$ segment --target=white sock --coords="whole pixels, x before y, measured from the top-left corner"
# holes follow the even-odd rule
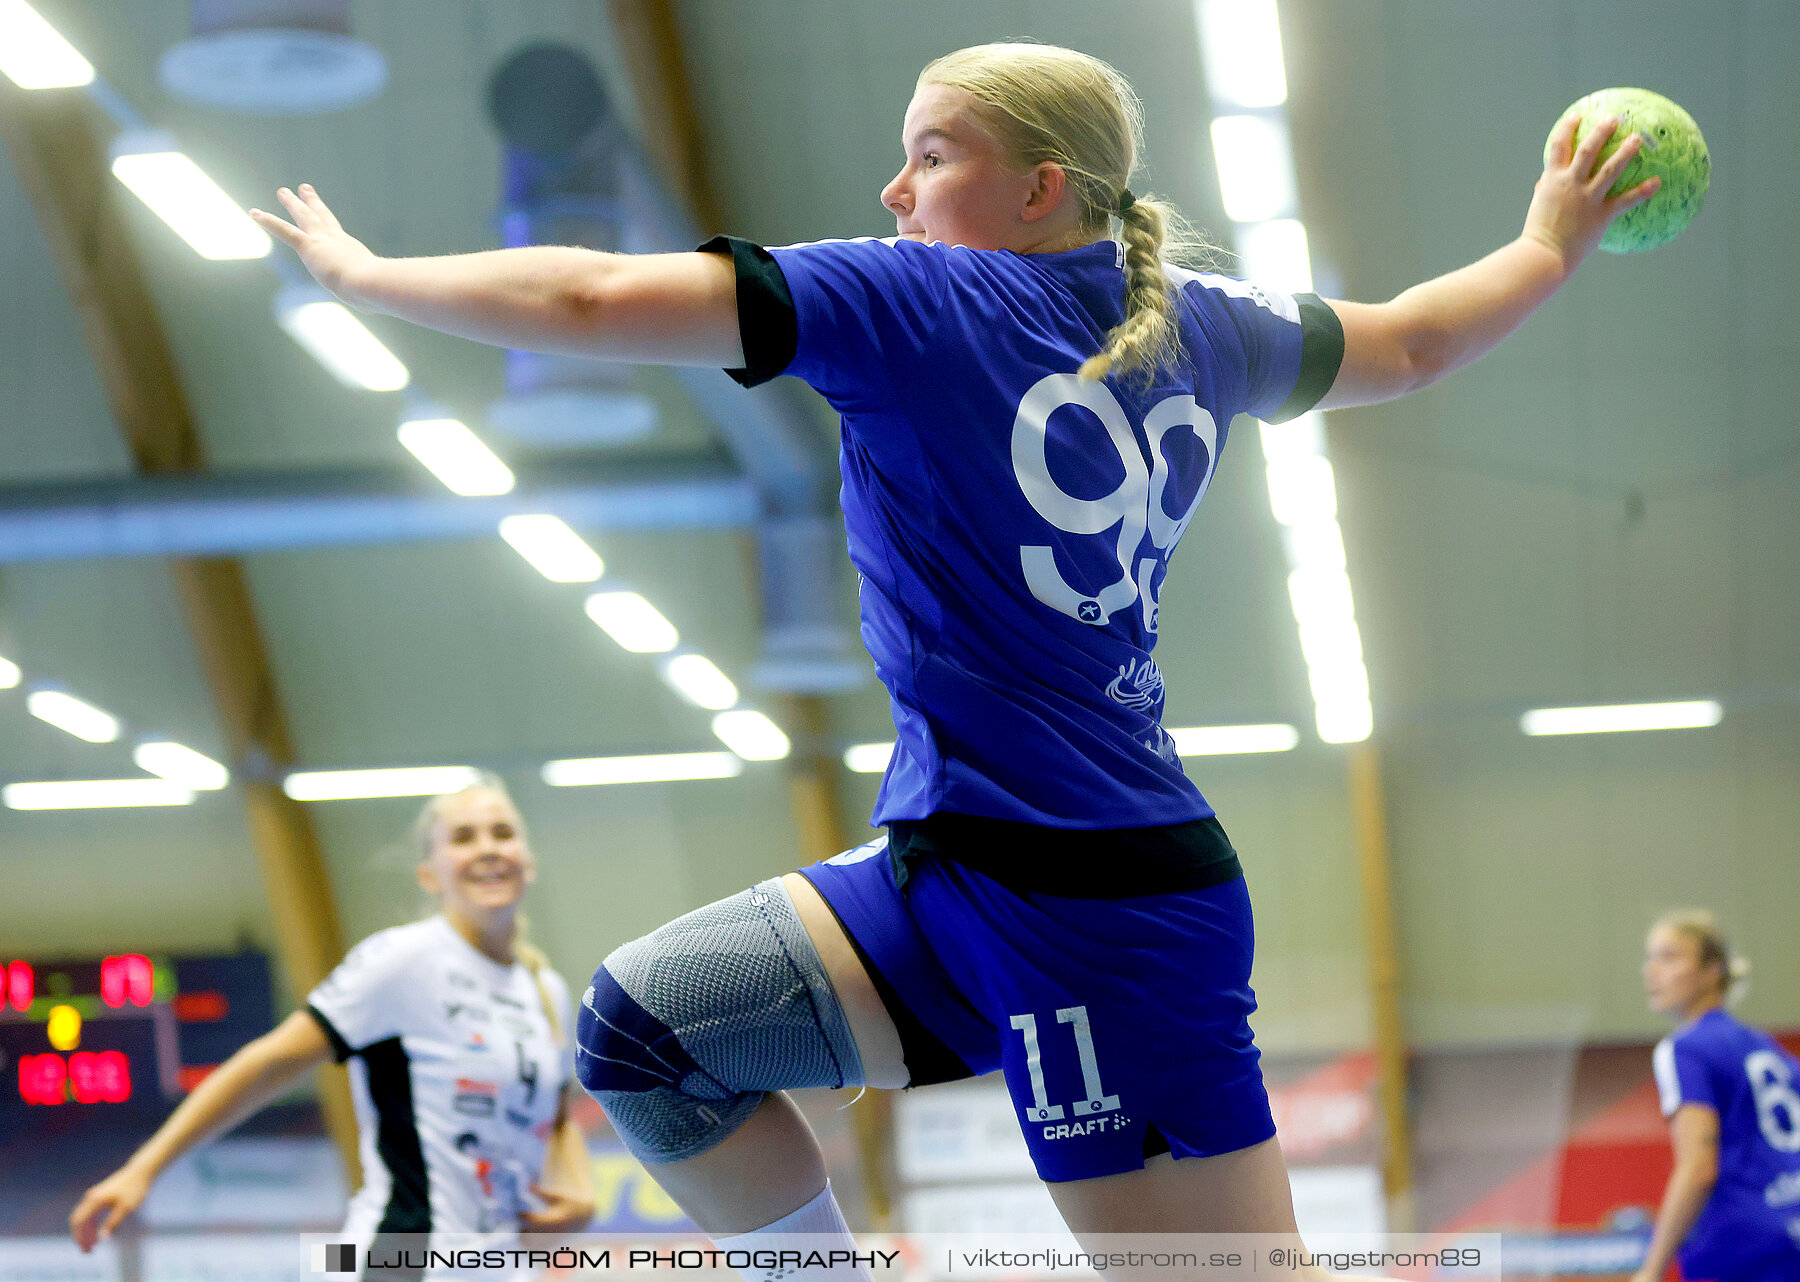
[[[821,1193],[796,1210],[764,1227],[742,1234],[713,1237],[714,1244],[723,1252],[752,1252],[753,1265],[765,1263],[771,1267],[737,1267],[746,1282],[782,1282],[787,1279],[823,1282],[827,1279],[873,1281],[869,1270],[848,1256],[859,1251],[828,1182]],[[814,1263],[811,1267],[799,1267],[814,1254],[831,1264]],[[774,1253],[789,1252],[789,1258],[784,1262]]]

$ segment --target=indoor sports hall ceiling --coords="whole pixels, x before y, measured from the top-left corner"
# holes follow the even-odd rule
[[[1793,413],[1800,293],[1800,166],[1784,131],[1755,125],[1800,119],[1800,7],[1774,0],[1280,0],[1297,177],[1321,292],[1374,301],[1492,250],[1518,231],[1550,123],[1582,92],[1617,84],[1653,87],[1687,106],[1706,131],[1716,174],[1704,211],[1682,240],[1643,257],[1596,259],[1492,358],[1407,401],[1330,417],[1344,539],[1392,794],[1406,800],[1459,767],[1536,780],[1514,718],[1536,704],[1719,697],[1738,729],[1719,757],[1793,750],[1800,691],[1800,432]],[[584,587],[546,583],[495,537],[261,553],[245,561],[301,763],[317,767],[468,762],[501,768],[574,857],[584,836],[623,868],[611,910],[632,923],[792,865],[792,819],[779,765],[715,783],[557,792],[535,784],[535,767],[552,757],[713,750],[707,714],[682,702],[583,616]],[[728,230],[773,243],[893,231],[876,194],[899,161],[898,128],[918,68],[938,52],[1020,35],[1076,46],[1109,59],[1133,80],[1147,104],[1147,188],[1173,196],[1201,226],[1222,229],[1192,8],[1181,0],[1102,6],[1079,0],[684,0],[675,7],[708,173]],[[156,59],[188,30],[182,0],[33,0],[144,119],[168,131],[240,203],[269,205],[276,185],[310,180],[378,253],[437,254],[494,245],[502,149],[483,107],[488,76],[518,46],[545,39],[575,45],[612,77],[622,69],[600,0],[364,0],[353,7],[357,34],[386,55],[390,81],[375,101],[327,116],[274,120],[182,105],[157,85]],[[217,470],[410,466],[394,437],[403,397],[340,387],[274,324],[268,263],[205,262],[135,206],[139,250]],[[1192,772],[1247,790],[1256,769],[1289,771],[1298,792],[1341,771],[1337,750],[1318,744],[1253,424],[1243,422],[1174,569],[1159,652],[1172,725],[1289,721],[1304,740],[1280,767],[1207,762]],[[174,811],[0,813],[0,938],[71,937],[90,908],[214,942],[264,919],[242,817],[225,796]],[[166,567],[154,558],[0,564],[0,654],[149,730],[223,756],[224,744]],[[10,165],[0,162],[0,485],[125,478],[130,470],[68,294]],[[743,527],[603,532],[591,540],[608,561],[779,722],[787,704],[750,680],[761,642],[755,544]],[[404,825],[411,802],[316,807],[353,935],[374,927],[396,893],[373,857]],[[430,395],[474,426],[502,386],[499,353],[377,319],[371,322]],[[0,691],[0,781],[128,775],[129,744],[86,744],[25,715],[18,691]],[[660,410],[657,433],[617,456],[724,458],[715,427],[669,373],[636,376]],[[829,702],[841,744],[887,738],[885,698],[871,680]],[[830,421],[802,412],[817,467],[833,468]],[[873,798],[874,776],[843,777],[855,829]],[[840,574],[838,612],[853,618],[854,586]],[[358,908],[358,890],[380,885],[381,910]],[[578,929],[552,905],[553,932]]]

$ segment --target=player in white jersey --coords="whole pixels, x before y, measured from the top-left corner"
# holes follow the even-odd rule
[[[1271,417],[1392,400],[1481,357],[1565,283],[1617,215],[1653,194],[1655,181],[1608,195],[1641,139],[1599,158],[1619,121],[1601,118],[1577,147],[1572,120],[1559,130],[1516,239],[1479,261],[1375,305],[1291,298],[1172,273],[1163,261],[1173,207],[1128,190],[1141,134],[1136,95],[1112,67],[1070,49],[1016,44],[961,49],[924,69],[902,126],[903,166],[879,197],[896,220],[896,238],[769,249],[725,240],[688,254],[622,255],[548,245],[430,259],[383,259],[347,233],[310,185],[279,195],[292,220],[252,213],[345,301],[483,342],[620,361],[723,366],[747,383],[789,373],[817,388],[843,416],[843,505],[862,588],[863,632],[893,699],[899,737],[880,807],[894,844],[758,885],[614,951],[583,996],[578,1071],[632,1149],[701,1227],[740,1250],[804,1233],[847,1239],[816,1144],[784,1089],[812,1085],[908,1086],[959,1075],[1000,1058],[1041,1174],[1075,1232],[1296,1232],[1288,1184],[1249,1030],[1250,910],[1234,852],[1156,725],[1161,677],[1147,656],[1158,624],[1154,598],[1234,413]],[[1017,867],[978,866],[1003,840],[1031,855]],[[1135,910],[1151,921],[1153,937],[1119,919]],[[1144,1015],[1153,997],[1181,1020]],[[780,1263],[739,1270],[769,1280]]]
[[[584,1141],[570,1117],[572,1008],[566,983],[522,937],[520,903],[537,870],[518,812],[498,779],[487,779],[429,802],[415,826],[418,880],[440,911],[424,920],[378,932],[359,944],[291,1017],[239,1051],[205,1079],[119,1171],[88,1190],[69,1218],[72,1235],[84,1251],[111,1232],[145,1197],[159,1172],[178,1155],[278,1097],[300,1075],[332,1058],[349,1064],[364,1182],[351,1200],[344,1234],[367,1245],[383,1234],[560,1232],[580,1229],[592,1218],[593,1200]]]
[[[1660,918],[1647,937],[1643,972],[1650,1008],[1679,1021],[1679,1027],[1655,1047],[1653,1066],[1663,1113],[1669,1120],[1675,1161],[1644,1262],[1633,1282],[1660,1282],[1671,1258],[1678,1254],[1684,1278],[1726,1282],[1800,1282],[1800,1061],[1766,1032],[1742,1023],[1726,1009],[1748,976],[1748,963],[1729,949],[1715,916],[1703,910],[1682,910]]]

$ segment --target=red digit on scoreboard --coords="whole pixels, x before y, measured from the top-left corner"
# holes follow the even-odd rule
[[[100,981],[101,997],[105,1005],[110,1008],[120,1008],[126,1003],[126,976],[123,963],[125,958],[118,956],[109,956],[102,959],[100,971]]]
[[[102,1087],[97,1055],[91,1052],[77,1052],[69,1057],[68,1070],[71,1093],[76,1102],[86,1104],[101,1102]]]
[[[35,979],[33,969],[30,964],[22,960],[13,960],[5,970],[5,993],[0,995],[0,1008],[10,1002],[13,1009],[22,1013],[29,1011],[35,996]]]
[[[65,1101],[65,1084],[67,1076],[67,1067],[61,1057],[53,1053],[21,1056],[18,1061],[18,1088],[23,1101],[29,1105],[59,1105]]]
[[[128,1056],[124,1052],[116,1050],[98,1052],[102,1063],[102,1075],[103,1088],[107,1102],[120,1103],[128,1101],[131,1096],[131,1082]]]
[[[147,1006],[152,1003],[154,992],[154,967],[147,957],[140,955],[117,955],[104,958],[101,964],[101,998],[109,1008],[118,1008],[126,1005]]]
[[[131,1092],[128,1060],[121,1051],[111,1050],[99,1052],[77,1052],[68,1060],[68,1076],[74,1098],[79,1103],[123,1103],[129,1099]]]
[[[132,1005],[142,1007],[151,1005],[154,997],[154,968],[149,959],[141,955],[126,956],[128,998]]]

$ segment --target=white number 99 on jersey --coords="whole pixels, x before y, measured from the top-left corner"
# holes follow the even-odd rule
[[[1052,546],[1021,544],[1020,557],[1026,583],[1037,600],[1070,617],[1094,626],[1105,626],[1115,614],[1140,601],[1145,631],[1157,632],[1158,574],[1192,519],[1214,473],[1218,451],[1216,422],[1190,395],[1175,395],[1158,402],[1143,419],[1149,458],[1139,444],[1123,407],[1108,386],[1069,374],[1052,374],[1038,381],[1021,400],[1010,441],[1014,476],[1034,510],[1055,528],[1071,535],[1102,536],[1118,527],[1112,550],[1119,578],[1090,593],[1070,585],[1059,568]],[[1073,405],[1088,410],[1099,420],[1124,469],[1124,477],[1111,493],[1093,499],[1070,495],[1051,475],[1049,460],[1049,422],[1056,411]],[[1203,453],[1192,497],[1179,516],[1170,516],[1164,505],[1173,476],[1164,449],[1165,436],[1178,427],[1194,433]],[[1156,554],[1138,556],[1147,534]]]

